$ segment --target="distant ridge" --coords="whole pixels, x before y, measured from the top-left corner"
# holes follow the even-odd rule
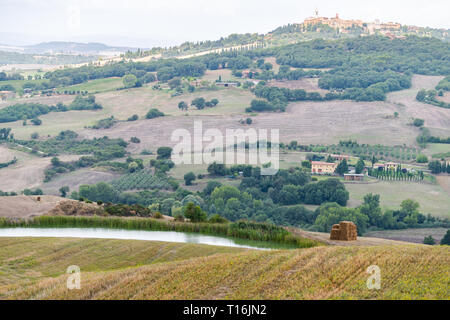
[[[37,44],[31,45],[17,46],[5,44],[0,44],[0,51],[17,52],[31,54],[58,54],[81,55],[103,55],[106,53],[109,55],[118,55],[127,52],[134,52],[138,50],[138,48],[121,46],[109,46],[105,44],[97,42],[90,42],[86,43],[78,42],[54,41],[42,42]]]
[[[138,48],[127,47],[109,46],[102,43],[94,42],[83,43],[77,42],[52,41],[50,42],[43,42],[38,44],[26,46],[23,47],[26,53],[38,53],[42,54],[47,53],[53,54],[57,53],[72,54],[83,54],[98,55],[104,52],[112,52],[123,53],[129,51],[136,51]]]

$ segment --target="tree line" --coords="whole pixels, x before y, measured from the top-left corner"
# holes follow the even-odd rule
[[[58,103],[54,106],[50,106],[38,103],[23,103],[11,105],[4,108],[0,110],[0,122],[13,122],[19,120],[35,119],[40,116],[47,114],[51,112],[65,112],[71,110],[97,110],[102,109],[102,106],[95,101],[95,97],[92,95],[85,97],[78,95],[71,104],[67,106],[62,103]]]

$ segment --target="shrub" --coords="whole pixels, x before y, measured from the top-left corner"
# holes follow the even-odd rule
[[[423,119],[415,118],[413,121],[413,125],[417,127],[420,127],[424,125],[424,121]]]
[[[169,159],[171,157],[172,149],[173,148],[167,147],[159,147],[157,150],[157,159]]]
[[[440,243],[442,245],[450,245],[450,229],[449,229],[444,236]]]
[[[33,118],[31,121],[33,125],[34,125],[38,126],[42,124],[42,120],[41,120],[38,118]]]
[[[205,221],[207,217],[205,212],[199,207],[201,206],[196,206],[193,202],[189,202],[186,206],[184,210],[184,216],[189,219],[190,219],[191,222],[200,222]]]
[[[164,113],[159,111],[158,109],[154,108],[152,110],[151,108],[147,114],[146,113],[146,118],[149,119],[151,119],[159,117],[163,117],[165,115]]]
[[[202,97],[198,97],[200,98],[195,98],[191,103],[191,105],[196,107],[199,110],[204,109],[204,108],[206,104],[206,102],[204,98]]]
[[[180,222],[184,222],[184,218],[183,214],[179,213],[175,215],[174,220]]]
[[[192,183],[196,178],[195,174],[193,172],[189,172],[184,175],[185,184],[188,185],[192,185]]]
[[[162,219],[163,217],[163,216],[160,212],[156,211],[158,212],[154,212],[153,217],[153,218],[158,219]]]
[[[425,155],[421,154],[416,157],[416,162],[419,163],[427,163],[428,161],[428,157]]]
[[[228,221],[227,219],[223,217],[218,214],[215,214],[211,216],[208,220],[208,222],[213,223],[227,223]]]
[[[436,243],[434,238],[430,235],[430,236],[425,237],[423,241],[424,244],[429,245],[435,245],[435,243]]]
[[[107,129],[112,127],[117,121],[114,117],[115,116],[111,116],[111,117],[99,120],[96,124],[91,127],[93,129]]]

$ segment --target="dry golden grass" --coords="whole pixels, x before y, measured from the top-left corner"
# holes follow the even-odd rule
[[[112,240],[94,240],[60,239],[49,241],[45,239],[2,239],[0,279],[0,299],[37,299],[449,299],[450,271],[450,247],[436,247],[417,245],[361,247],[322,247],[294,250],[259,251],[212,247],[188,244],[171,244],[155,242]],[[66,290],[67,275],[63,272],[68,265],[78,263],[82,270],[80,290]],[[374,264],[381,268],[381,290],[367,290],[366,282],[369,276],[366,272],[367,267]]]

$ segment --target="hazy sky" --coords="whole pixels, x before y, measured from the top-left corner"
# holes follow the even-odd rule
[[[379,20],[440,28],[450,28],[450,0],[339,0],[222,0],[66,0],[0,0],[0,43],[19,44],[42,41],[60,40],[67,41],[95,41],[113,45],[149,47],[156,45],[169,45],[178,44],[183,41],[211,40],[234,33],[258,32],[263,33],[270,31],[277,27],[288,23],[301,22],[305,18],[312,15],[317,7],[321,16],[333,16],[338,12],[343,19],[357,18],[367,21]]]

